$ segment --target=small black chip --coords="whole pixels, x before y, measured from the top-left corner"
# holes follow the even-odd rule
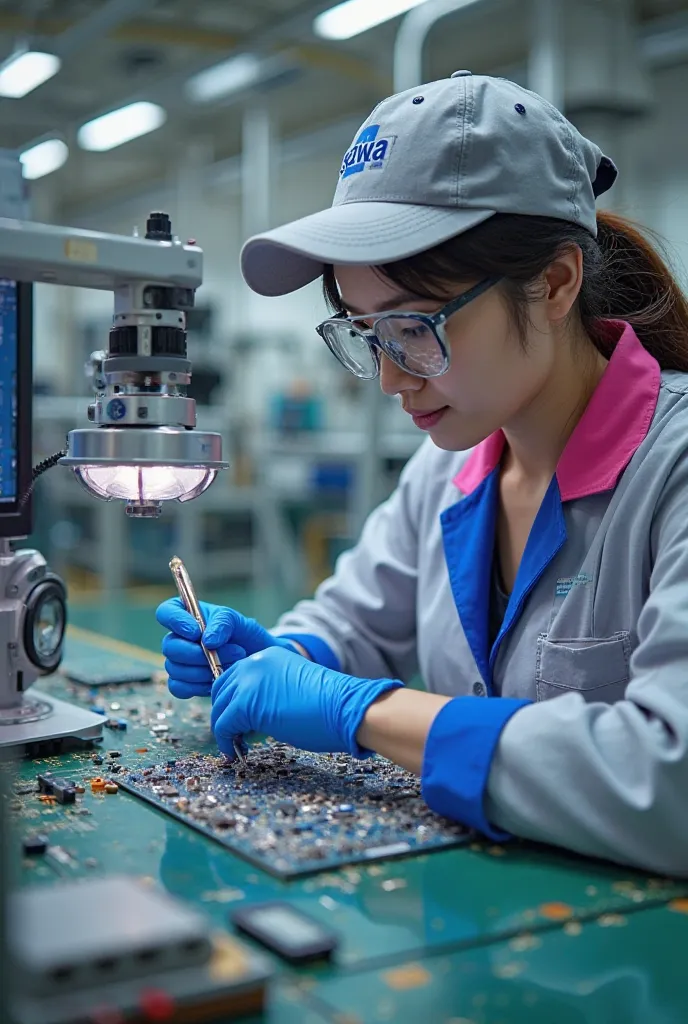
[[[24,838],[22,845],[24,853],[28,855],[41,855],[46,852],[48,845],[48,838],[41,834],[34,834]]]

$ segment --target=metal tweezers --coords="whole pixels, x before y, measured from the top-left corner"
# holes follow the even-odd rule
[[[202,631],[205,629],[206,623],[199,604],[187,570],[179,556],[175,556],[169,561],[169,566],[175,581],[181,599],[186,609],[195,619]],[[215,650],[208,649],[201,640],[201,645],[206,657],[214,679],[218,678],[223,671],[219,656]],[[234,737],[232,741],[235,753],[241,763],[245,763],[246,759],[242,749],[242,742],[241,737]]]

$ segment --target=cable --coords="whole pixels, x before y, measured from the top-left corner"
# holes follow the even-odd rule
[[[68,454],[67,450],[62,450],[45,459],[32,469],[32,481],[29,487],[20,498],[19,505],[19,509],[23,508],[31,495],[38,477],[58,463],[60,459],[64,457]]]

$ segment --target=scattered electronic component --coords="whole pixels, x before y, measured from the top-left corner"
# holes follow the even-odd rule
[[[62,846],[58,845],[49,845],[46,853],[50,858],[62,866],[73,868],[77,866],[77,859],[73,854]]]
[[[75,802],[76,794],[76,790],[75,783],[61,778],[55,778],[49,773],[37,775],[38,790],[39,794],[50,797],[54,797],[59,803],[66,804],[71,804]]]
[[[125,731],[127,728],[127,722],[123,719],[119,719],[109,718],[104,722],[105,727],[112,730]]]
[[[107,877],[22,889],[10,897],[10,940],[14,947],[18,995],[15,1015],[19,1024],[55,1024],[78,1020],[94,1020],[94,1006],[117,1007],[122,1019],[171,1019],[217,1020],[259,1012],[263,1003],[265,984],[269,973],[264,959],[225,935],[211,934],[208,919],[167,894],[126,877]]]
[[[26,837],[22,843],[23,852],[28,855],[41,855],[46,852],[48,845],[48,839],[45,835],[35,834]]]
[[[421,799],[418,777],[379,757],[361,761],[342,754],[310,754],[285,744],[273,742],[250,747],[245,764],[211,755],[179,756],[172,764],[160,763],[142,769],[125,767],[118,777],[120,787],[146,800],[211,837],[278,877],[289,878],[344,865],[446,848],[465,842],[469,834],[461,825],[436,816]]]
[[[53,791],[52,786],[52,782],[48,775],[39,774],[37,777],[38,792],[44,794],[52,794]]]
[[[228,914],[233,925],[282,957],[294,963],[329,957],[336,948],[339,941],[337,934],[324,926],[314,918],[284,901],[269,901],[264,903],[239,907]]]

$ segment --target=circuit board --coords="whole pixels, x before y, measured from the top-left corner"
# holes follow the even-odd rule
[[[363,761],[341,754],[315,754],[302,752],[286,744],[271,742],[251,746],[244,764],[213,755],[196,755],[133,770],[124,768],[118,779],[120,787],[142,798],[212,838],[272,874],[285,879],[352,864],[453,847],[467,841],[470,833],[459,825],[435,815],[422,800],[417,777],[379,756]]]
[[[99,652],[95,650],[91,651],[83,644],[79,652],[72,654],[70,649],[60,668],[61,675],[70,682],[90,687],[126,685],[149,682],[153,677],[155,670],[151,663],[115,654]]]
[[[414,847],[419,854],[327,869],[327,860],[318,860],[320,870],[287,881],[255,865],[265,863],[215,837],[176,811],[173,798],[138,799],[116,784],[136,775],[161,765],[171,787],[185,791],[167,772],[167,759],[198,766],[201,754],[216,759],[210,773],[225,776],[211,729],[209,699],[178,700],[170,696],[164,676],[155,673],[162,659],[147,651],[124,647],[118,654],[111,640],[78,633],[68,638],[67,657],[77,671],[98,660],[99,675],[120,678],[130,668],[128,654],[154,668],[154,679],[143,684],[90,686],[72,683],[59,674],[40,681],[42,692],[100,711],[108,721],[101,743],[87,749],[27,758],[5,768],[13,781],[9,796],[21,885],[36,888],[121,874],[161,887],[203,912],[216,934],[226,933],[230,907],[287,899],[340,936],[340,947],[330,963],[289,969],[276,963],[279,975],[269,990],[265,1018],[272,1024],[317,1024],[370,1021],[415,1024],[419,1020],[507,1021],[511,1024],[547,1024],[595,1019],[672,1024],[688,1020],[687,990],[674,952],[688,941],[688,882],[640,874],[626,867],[569,857],[564,852],[514,841],[500,845],[480,837],[426,856],[429,843]],[[122,610],[138,637],[140,618],[151,622],[151,650],[160,646],[152,608],[145,614],[136,606]],[[297,813],[284,818],[296,825],[316,817],[296,795]],[[336,782],[347,776],[336,758],[323,760]],[[55,795],[41,791],[38,775],[52,775]],[[100,903],[92,911],[107,923],[113,907]],[[350,763],[354,771],[366,775],[372,760]],[[366,781],[348,802],[359,808]],[[380,818],[396,805],[379,800]],[[619,997],[618,977],[631,979]],[[338,789],[321,791],[344,803]],[[75,802],[65,800],[72,782]],[[293,761],[284,765],[293,776]]]

